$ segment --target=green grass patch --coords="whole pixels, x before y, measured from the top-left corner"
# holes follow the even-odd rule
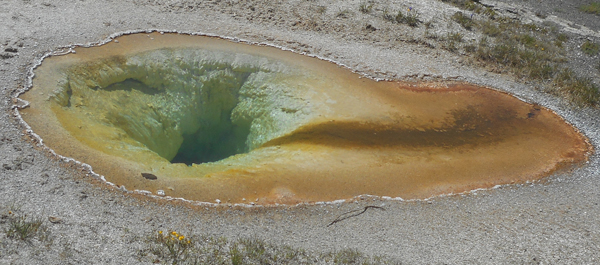
[[[585,5],[580,6],[580,10],[587,13],[593,14],[600,15],[600,2],[592,2],[591,4]]]
[[[598,54],[600,49],[600,45],[597,44],[590,41],[586,41],[583,45],[582,43],[581,49],[584,53],[590,56],[594,56]]]
[[[590,78],[584,78],[578,77],[570,68],[565,68],[558,73],[555,78],[554,81],[559,88],[561,92],[565,93],[570,100],[578,105],[587,106],[594,106],[600,104],[600,94],[599,87],[592,82]]]
[[[495,23],[491,21],[487,20],[483,22],[481,26],[482,28],[482,33],[486,35],[491,37],[495,37],[501,34],[501,31]]]
[[[528,34],[521,34],[516,36],[517,39],[520,43],[529,47],[533,47],[535,46],[537,42],[536,38]]]

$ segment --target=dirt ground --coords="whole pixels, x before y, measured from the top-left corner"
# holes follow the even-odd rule
[[[593,153],[587,163],[554,174],[539,182],[505,185],[492,189],[414,201],[394,201],[365,196],[342,203],[275,207],[271,208],[194,205],[151,198],[116,189],[90,177],[76,163],[60,160],[32,141],[25,127],[15,114],[16,94],[28,86],[30,70],[46,53],[67,45],[103,42],[115,33],[153,29],[204,33],[273,45],[330,59],[368,77],[407,80],[459,80],[487,86],[510,93],[525,101],[539,104],[555,111],[587,136],[596,149],[600,146],[599,109],[578,107],[561,98],[541,91],[537,83],[523,80],[505,72],[491,72],[470,62],[467,54],[449,52],[440,42],[424,38],[425,28],[391,23],[382,18],[382,13],[413,8],[418,11],[423,22],[432,21],[432,31],[439,35],[460,31],[467,40],[479,38],[480,33],[465,30],[449,19],[458,8],[437,0],[415,1],[369,1],[373,6],[369,13],[358,11],[363,1],[290,0],[272,1],[126,0],[76,0],[54,1],[32,0],[2,0],[0,6],[0,86],[2,90],[0,122],[0,264],[151,264],[138,255],[146,246],[143,239],[159,230],[174,230],[194,234],[229,238],[258,237],[268,242],[318,252],[352,248],[370,255],[384,255],[405,264],[593,264],[600,263],[600,187],[600,157]],[[567,65],[579,74],[600,84],[600,57],[583,54],[579,46],[586,40],[600,43],[600,16],[580,12],[578,7],[591,1],[482,1],[484,5],[492,6],[498,13],[527,23],[531,21],[552,25],[569,36],[566,46]],[[23,241],[7,237],[9,220],[13,214],[42,219],[49,237]],[[376,205],[386,210],[374,210],[329,226],[340,214]]]

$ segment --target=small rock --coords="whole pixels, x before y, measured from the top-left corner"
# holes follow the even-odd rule
[[[164,190],[157,190],[156,194],[160,196],[165,196],[165,194]]]
[[[7,47],[9,48],[5,48],[5,52],[17,53],[18,51],[18,49],[17,48]]]
[[[50,222],[55,224],[62,223],[62,219],[54,216],[49,216],[48,219]]]
[[[375,31],[378,29],[376,28],[370,24],[369,23],[366,27],[366,29],[371,31]]]
[[[217,199],[216,200],[215,199],[216,203],[221,203],[221,200]]]
[[[10,165],[6,164],[3,164],[3,169],[7,170],[11,170],[12,169]]]
[[[3,59],[8,59],[13,57],[16,55],[9,53],[0,53],[0,58]]]
[[[146,178],[144,179],[153,180],[157,180],[157,176],[153,174],[149,173],[141,173],[142,177]]]

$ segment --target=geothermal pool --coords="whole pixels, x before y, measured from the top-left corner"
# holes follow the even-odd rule
[[[539,179],[560,168],[585,161],[591,149],[585,137],[554,113],[542,107],[523,102],[508,94],[464,83],[428,83],[376,82],[329,62],[270,47],[255,46],[202,36],[151,33],[126,35],[102,46],[88,48],[78,47],[73,54],[49,57],[36,69],[32,88],[20,97],[30,102],[30,107],[20,111],[23,118],[55,153],[92,165],[93,170],[118,185],[197,201],[264,204],[327,201],[350,198],[364,194],[414,199]]]

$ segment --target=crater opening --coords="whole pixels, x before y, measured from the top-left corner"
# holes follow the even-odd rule
[[[160,151],[165,148],[153,143],[153,139],[147,139],[144,134],[144,130],[135,127],[133,123],[122,115],[115,117],[113,124],[125,130],[130,137],[146,144],[151,150],[156,152],[172,163],[183,163],[188,165],[219,161],[230,156],[248,152],[249,148],[246,143],[250,132],[251,121],[240,119],[232,119],[233,110],[239,102],[239,90],[251,73],[241,71],[234,74],[230,68],[221,68],[222,74],[216,75],[209,79],[204,80],[201,84],[206,95],[197,97],[195,104],[204,104],[202,112],[190,122],[198,122],[198,125],[183,124],[182,127],[192,127],[181,135],[182,141],[174,156],[169,152]],[[125,91],[128,95],[134,90],[139,91],[152,97],[164,98],[159,89],[148,86],[140,81],[132,79],[127,80],[109,85],[103,90],[110,91]],[[135,104],[135,102],[127,102],[125,106]],[[149,107],[154,108],[154,104],[150,103]],[[161,112],[155,108],[154,112]],[[156,102],[157,98],[150,101]]]
[[[76,47],[76,53],[46,58],[36,70],[32,88],[21,97],[30,102],[30,107],[20,111],[23,118],[51,149],[60,154],[89,164],[109,181],[119,185],[198,201],[253,202],[262,204],[325,201],[346,199],[365,194],[413,199],[539,179],[564,166],[585,161],[591,149],[585,137],[554,113],[540,106],[526,103],[504,93],[464,83],[426,83],[378,82],[363,78],[335,64],[270,47],[258,47],[209,37],[154,33],[123,36],[118,41],[91,48]]]

